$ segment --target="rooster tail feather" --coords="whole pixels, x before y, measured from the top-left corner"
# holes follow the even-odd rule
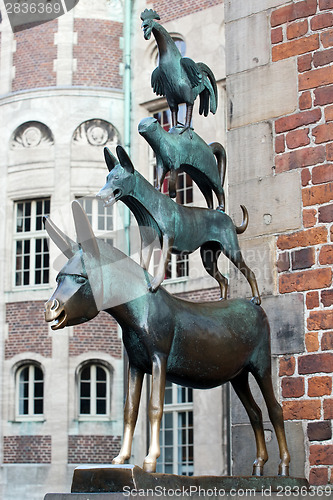
[[[204,78],[204,86],[206,91],[208,91],[208,98],[210,110],[214,115],[217,109],[218,103],[218,94],[216,82],[214,75],[210,68],[206,64],[202,63],[196,63],[200,70],[203,74]]]

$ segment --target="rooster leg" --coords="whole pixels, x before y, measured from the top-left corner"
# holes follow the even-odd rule
[[[186,111],[186,115],[185,126],[181,132],[179,133],[181,134],[185,132],[186,130],[190,130],[191,133],[191,125],[193,109],[193,104],[187,104]],[[190,135],[192,139],[192,132]]]
[[[171,111],[172,127],[176,127],[177,125],[177,119],[178,111],[178,107],[175,108],[171,108],[170,107]]]

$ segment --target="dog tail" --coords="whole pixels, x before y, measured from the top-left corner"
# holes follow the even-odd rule
[[[248,219],[248,212],[245,206],[244,205],[240,205],[243,213],[243,220],[240,226],[235,226],[236,232],[238,234],[242,234],[247,229],[249,217]]]

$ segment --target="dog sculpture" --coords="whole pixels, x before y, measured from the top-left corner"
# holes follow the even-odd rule
[[[113,459],[113,464],[123,464],[131,455],[132,439],[137,418],[144,373],[152,373],[152,386],[148,410],[151,429],[149,452],[143,463],[144,471],[155,472],[157,459],[160,453],[159,433],[162,416],[166,380],[190,387],[204,389],[214,387],[230,381],[246,410],[255,434],[257,453],[253,468],[253,474],[262,476],[264,464],[268,460],[261,411],[253,399],[248,382],[249,373],[253,374],[263,394],[278,441],[280,456],[279,474],[288,476],[290,458],[286,442],[282,410],[274,395],[271,377],[270,337],[268,320],[262,308],[245,299],[198,303],[184,300],[171,295],[161,286],[155,295],[147,291],[147,272],[117,249],[95,238],[88,220],[79,203],[74,201],[73,208],[78,244],[68,238],[47,218],[45,226],[52,239],[69,260],[57,276],[57,288],[45,306],[45,320],[51,323],[52,330],[58,330],[70,325],[82,323],[95,317],[100,310],[104,310],[114,317],[122,328],[123,340],[129,359],[128,391],[124,412],[124,437],[119,455]]]
[[[173,198],[176,197],[177,174],[180,169],[188,173],[191,177],[198,185],[205,198],[209,208],[213,208],[213,203],[212,192],[213,190],[218,199],[219,209],[225,211],[225,199],[223,187],[226,170],[226,154],[222,145],[216,142],[208,145],[196,133],[192,132],[192,139],[188,133],[182,134],[183,128],[179,127],[174,127],[168,132],[162,128],[158,121],[154,117],[143,118],[139,124],[138,129],[141,136],[145,138],[155,153],[156,157],[156,188],[161,190],[166,174],[170,171],[169,186],[169,196]]]
[[[238,243],[237,234],[244,232],[247,226],[247,210],[242,206],[244,221],[240,227],[235,227],[230,217],[222,211],[204,208],[188,207],[177,204],[167,196],[156,190],[140,173],[135,170],[131,161],[126,152],[121,146],[117,146],[117,154],[120,162],[115,165],[114,158],[106,147],[104,151],[109,172],[105,186],[98,192],[97,197],[104,201],[105,206],[110,206],[118,200],[122,200],[132,211],[138,223],[142,240],[141,249],[141,264],[148,269],[152,251],[150,243],[151,229],[156,231],[161,244],[162,254],[155,278],[149,283],[150,290],[154,292],[163,281],[171,253],[191,253],[200,247],[202,262],[207,272],[216,279],[219,284],[222,298],[227,298],[228,280],[218,271],[217,260],[222,251],[243,274],[250,284],[254,302],[260,305],[260,296],[255,276],[245,263]]]

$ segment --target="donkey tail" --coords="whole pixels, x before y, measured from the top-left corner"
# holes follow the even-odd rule
[[[249,217],[248,219],[248,212],[245,206],[244,205],[240,205],[243,213],[243,220],[240,226],[235,226],[236,232],[238,234],[242,234],[247,229]]]

